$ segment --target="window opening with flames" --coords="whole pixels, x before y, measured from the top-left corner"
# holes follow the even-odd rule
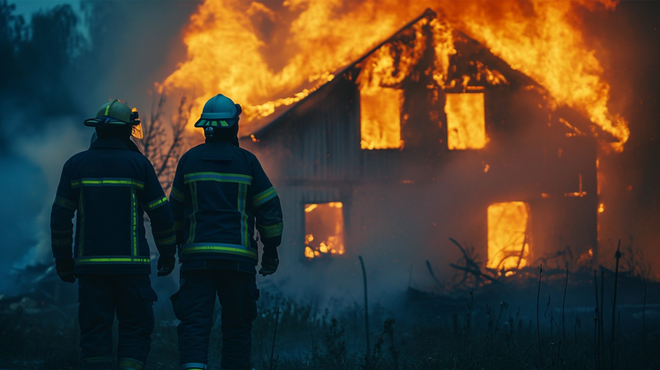
[[[526,266],[531,253],[530,218],[529,206],[526,202],[516,201],[512,202],[496,203],[489,206],[487,211],[488,217],[488,258],[487,267],[492,269],[501,270],[508,270],[517,269]]]
[[[484,148],[487,142],[485,126],[485,118],[484,93],[448,93],[446,96],[445,112],[447,116],[448,144],[448,149],[453,150],[480,149]]]
[[[402,144],[401,137],[401,124],[400,120],[401,112],[401,106],[403,99],[403,91],[400,89],[375,86],[366,86],[361,88],[360,93],[361,133],[361,149],[393,149],[400,148]]]
[[[305,232],[305,249],[304,254],[309,260],[322,257],[327,258],[331,256],[342,255],[345,253],[344,244],[344,228],[343,205],[341,202],[328,202],[330,203],[304,204]]]

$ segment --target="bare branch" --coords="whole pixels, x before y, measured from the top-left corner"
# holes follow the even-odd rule
[[[165,120],[166,98],[165,94],[161,93],[157,102],[152,104],[150,117],[143,124],[143,131],[144,135],[143,139],[138,141],[137,145],[143,153],[151,161],[157,175],[165,192],[168,193],[171,187],[173,180],[177,163],[179,159],[184,152],[187,145],[185,133],[185,127],[189,119],[192,108],[192,104],[188,103],[187,97],[182,97],[178,107],[177,114]]]

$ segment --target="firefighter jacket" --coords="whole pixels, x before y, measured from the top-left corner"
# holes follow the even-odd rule
[[[258,249],[255,237],[255,225],[264,247],[273,248],[279,246],[283,229],[282,214],[279,197],[257,159],[252,153],[226,141],[206,142],[194,148],[183,155],[179,162],[170,196],[177,233],[177,239],[179,258],[182,263],[182,271],[193,269],[216,268],[237,270],[254,273],[258,258]]]
[[[161,256],[175,256],[175,234],[171,210],[150,161],[140,153],[131,150],[118,138],[102,137],[93,142],[89,150],[76,154],[65,163],[62,173],[51,215],[52,252],[56,260],[65,261],[72,257],[73,228],[72,219],[77,211],[74,253],[74,274],[147,274],[151,272],[149,247],[146,239],[143,218],[144,211],[148,212],[156,245]]]

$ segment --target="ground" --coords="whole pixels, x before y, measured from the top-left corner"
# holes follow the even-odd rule
[[[375,303],[370,311],[369,350],[366,346],[364,309],[360,301],[351,306],[320,309],[313,303],[294,300],[275,294],[264,293],[259,301],[259,315],[254,323],[252,361],[254,369],[540,369],[660,369],[660,321],[657,305],[648,304],[643,311],[630,312],[630,304],[620,301],[614,343],[611,331],[611,309],[605,311],[603,336],[598,335],[594,310],[567,307],[563,312],[559,298],[552,304],[544,300],[537,306],[535,294],[528,294],[510,302],[530,301],[529,306],[539,310],[538,326],[533,310],[529,314],[506,301],[496,302],[489,301],[481,291],[457,293],[448,305],[446,296],[431,292],[411,291],[407,305],[396,312]],[[78,343],[75,303],[57,306],[25,296],[0,300],[0,369],[78,369]],[[147,369],[178,369],[176,321],[161,317],[157,323]],[[221,333],[217,326],[212,335],[210,354],[211,369],[219,369]],[[640,324],[639,312],[643,312],[643,325]]]

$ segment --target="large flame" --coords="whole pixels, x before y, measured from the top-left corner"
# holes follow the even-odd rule
[[[455,25],[489,48],[513,67],[533,78],[548,90],[556,106],[566,105],[583,113],[604,130],[618,139],[617,148],[621,150],[629,135],[626,120],[608,111],[609,85],[603,78],[603,68],[583,38],[574,14],[574,7],[586,7],[593,10],[614,8],[615,3],[609,0],[574,2],[552,1],[450,1],[428,0],[365,0],[360,2],[345,0],[287,0],[280,4],[226,0],[205,0],[192,17],[184,39],[188,49],[188,60],[161,83],[159,88],[196,95],[191,122],[198,116],[205,101],[220,91],[245,107],[245,122],[270,114],[279,106],[295,103],[334,77],[333,72],[353,61],[392,34],[399,28],[429,7],[442,13]],[[437,52],[446,59],[447,50]],[[305,85],[302,91],[293,90]]]

